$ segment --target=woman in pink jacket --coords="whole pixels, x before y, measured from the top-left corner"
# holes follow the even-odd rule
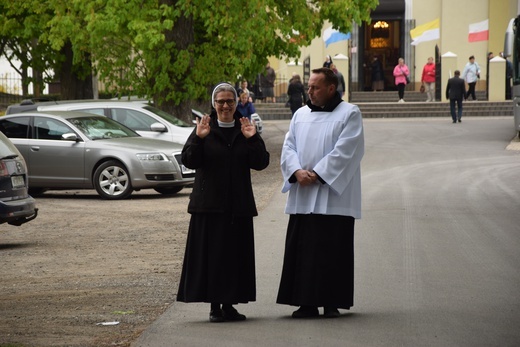
[[[406,84],[409,83],[407,80],[408,77],[410,72],[407,66],[404,62],[404,58],[399,58],[398,63],[394,69],[393,74],[395,78],[395,86],[396,84],[398,90],[399,100],[398,102],[404,102],[404,92]]]
[[[427,94],[427,98],[426,102],[431,102],[435,101],[435,65],[433,61],[433,57],[429,57],[423,69],[421,81],[424,87]]]

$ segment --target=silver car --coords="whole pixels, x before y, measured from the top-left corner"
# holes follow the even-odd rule
[[[180,157],[182,146],[171,142],[142,137],[130,129],[107,117],[79,112],[50,111],[46,112],[30,112],[0,117],[0,129],[14,144],[22,154],[27,164],[29,173],[29,183],[32,194],[40,193],[48,189],[95,189],[103,199],[123,199],[131,195],[132,191],[151,188],[163,194],[174,194],[193,183],[194,171],[183,167]]]
[[[194,124],[189,124],[178,118],[155,107],[148,104],[144,101],[124,101],[102,100],[90,100],[92,101],[74,102],[66,102],[42,106],[38,106],[38,111],[49,111],[53,110],[60,111],[79,111],[102,115],[106,116],[128,127],[144,137],[169,141],[181,144],[184,144],[194,128]]]

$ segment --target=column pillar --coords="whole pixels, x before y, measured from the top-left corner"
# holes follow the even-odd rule
[[[505,101],[505,86],[506,76],[505,72],[506,66],[506,61],[502,58],[497,56],[489,61],[489,80],[488,101]]]
[[[447,52],[441,56],[441,84],[440,88],[441,92],[441,101],[447,101],[445,93],[447,83],[450,78],[454,76],[454,71],[457,70],[457,63],[458,57],[455,53],[451,52]],[[462,70],[459,70],[461,73],[462,75]]]

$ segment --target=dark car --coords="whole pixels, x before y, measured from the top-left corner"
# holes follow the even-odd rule
[[[38,209],[35,206],[35,201],[28,193],[28,183],[27,167],[23,157],[18,150],[6,136],[0,133],[0,224],[7,223],[11,225],[19,226],[36,218]]]
[[[31,111],[36,111],[38,106],[54,105],[59,103],[57,101],[49,99],[26,99],[21,101],[21,102],[17,104],[13,104],[8,106],[5,112],[6,115],[19,113]]]

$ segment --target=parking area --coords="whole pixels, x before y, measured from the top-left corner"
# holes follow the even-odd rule
[[[149,346],[165,344],[151,343],[171,334],[188,341],[196,334],[210,345],[229,345],[225,337],[267,345],[294,345],[304,340],[310,343],[328,338],[329,345],[344,345],[345,340],[359,346],[440,344],[449,345],[507,344],[518,339],[516,315],[518,267],[518,184],[519,151],[505,149],[513,135],[511,118],[465,119],[459,125],[446,119],[371,119],[365,121],[367,152],[363,161],[364,216],[357,226],[357,250],[356,305],[352,313],[328,325],[315,321],[304,323],[283,319],[292,309],[274,303],[280,265],[270,263],[280,258],[285,222],[275,228],[271,226],[283,212],[283,196],[271,215],[267,206],[280,187],[279,156],[287,122],[265,121],[263,137],[271,154],[271,166],[263,172],[253,172],[253,183],[260,214],[257,227],[258,302],[243,311],[251,318],[238,330],[230,324],[202,335],[200,322],[206,322],[207,306],[198,313],[196,304],[182,307],[196,318],[191,320],[173,305],[182,259],[189,216],[185,210],[191,189],[183,189],[178,195],[167,197],[152,190],[137,192],[128,200],[108,201],[100,199],[94,191],[49,192],[36,200],[40,211],[37,219],[20,227],[2,226],[0,233],[0,345],[10,343],[43,346],[130,346],[146,328],[152,326]],[[278,340],[266,342],[267,336]],[[106,326],[97,323],[120,323]]]
[[[0,345],[13,342],[41,346],[74,346],[127,345],[173,302],[180,271],[189,219],[186,209],[191,188],[185,188],[174,196],[164,196],[150,189],[134,193],[129,199],[114,201],[101,200],[95,190],[51,191],[36,199],[40,214],[37,219],[20,227],[2,226],[0,233],[0,313]],[[255,196],[260,209],[264,207],[275,189],[279,188],[279,146],[284,133],[272,123],[264,132],[264,138],[272,155],[270,167],[261,172],[253,172]],[[96,323],[120,321],[117,326],[101,326]]]

